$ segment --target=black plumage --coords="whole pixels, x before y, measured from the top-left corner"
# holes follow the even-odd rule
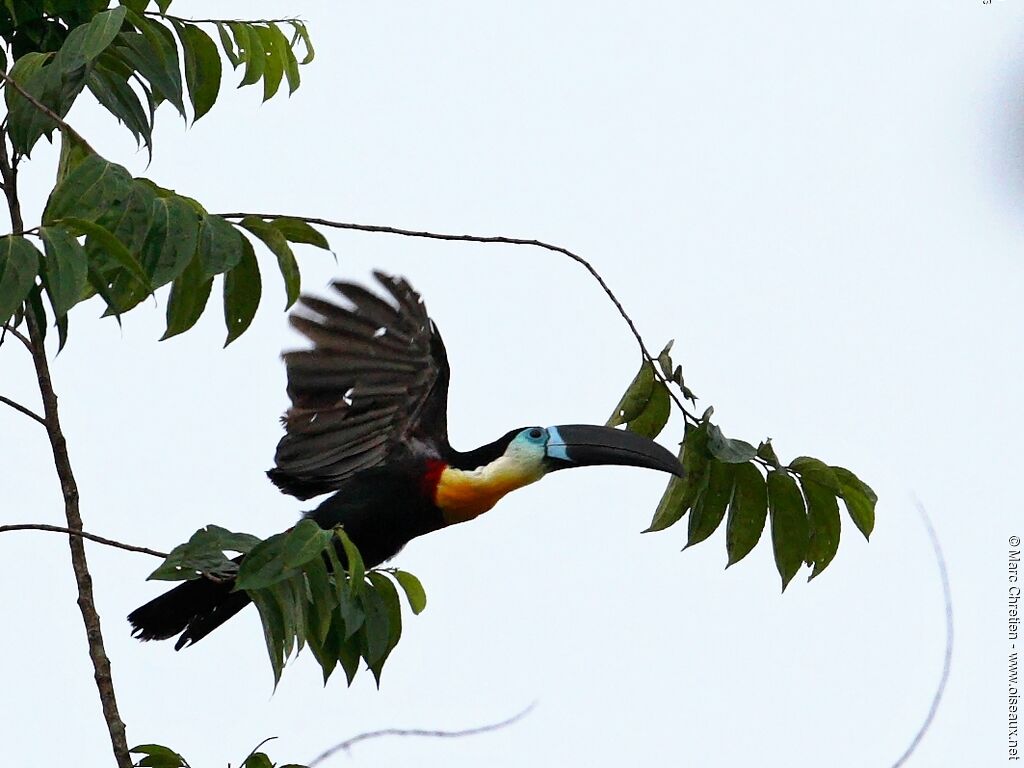
[[[446,415],[449,368],[444,344],[419,295],[403,279],[374,272],[390,302],[353,283],[335,282],[332,287],[347,301],[347,307],[303,295],[299,311],[291,315],[291,324],[313,342],[311,349],[284,353],[291,406],[282,419],[287,432],[278,445],[270,480],[285,493],[303,499],[334,492],[315,509],[305,514],[326,528],[342,524],[370,567],[395,555],[412,538],[445,526],[441,514],[422,491],[421,483],[429,463],[457,457],[448,444]],[[233,583],[200,579],[183,583],[131,613],[128,618],[139,640],[166,639],[181,633],[176,649],[200,640],[249,604],[245,592],[233,592]]]

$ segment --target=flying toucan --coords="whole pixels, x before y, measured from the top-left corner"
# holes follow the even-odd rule
[[[312,342],[312,348],[284,353],[291,406],[282,419],[287,432],[279,443],[269,478],[281,491],[302,500],[331,493],[317,508],[304,514],[326,529],[342,525],[369,567],[390,559],[411,539],[474,518],[491,509],[501,497],[558,469],[601,464],[634,465],[682,475],[682,466],[667,449],[632,432],[591,425],[533,426],[513,429],[495,441],[468,452],[453,450],[447,438],[447,397],[450,373],[444,344],[418,293],[404,279],[374,272],[388,298],[349,282],[333,282],[333,287],[346,301],[345,306],[305,295],[289,321]],[[129,614],[134,636],[142,640],[177,638],[176,650],[203,638],[251,602],[245,591],[233,591],[233,582],[202,578],[184,582]]]

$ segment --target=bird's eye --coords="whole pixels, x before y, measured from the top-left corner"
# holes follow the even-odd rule
[[[529,439],[537,440],[544,436],[543,430],[539,428],[534,428],[529,430],[528,435]]]

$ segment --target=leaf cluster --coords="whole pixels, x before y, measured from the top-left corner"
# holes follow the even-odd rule
[[[756,545],[770,519],[773,551],[783,590],[804,563],[812,569],[810,579],[816,577],[831,563],[838,549],[840,534],[840,498],[856,526],[867,539],[874,529],[875,492],[849,470],[808,457],[800,457],[782,467],[769,439],[756,447],[746,441],[727,438],[710,419],[714,410],[709,407],[702,417],[686,423],[678,457],[685,471],[684,476],[671,478],[646,532],[660,531],[673,526],[689,512],[687,548],[706,540],[726,521],[727,568],[743,559]],[[614,411],[608,426],[626,424],[626,428],[654,439],[667,424],[671,405],[667,381],[677,384],[689,400],[694,396],[684,385],[680,368],[672,366],[669,343],[657,359],[664,378],[657,378],[653,362],[645,360]]]
[[[162,286],[170,284],[165,339],[189,330],[198,320],[210,298],[214,277],[221,276],[228,344],[248,329],[261,299],[262,281],[253,245],[243,231],[265,244],[275,257],[286,287],[288,307],[297,299],[300,288],[299,271],[291,243],[301,243],[330,248],[324,236],[301,220],[287,218],[263,219],[249,217],[236,224],[208,212],[197,201],[130,173],[122,166],[109,162],[70,138],[65,141],[59,180],[45,207],[40,228],[29,234],[42,241],[42,252],[23,235],[0,237],[0,321],[7,321],[27,299],[31,310],[43,315],[40,292],[46,290],[63,344],[67,335],[67,311],[77,303],[98,294],[106,304],[106,315],[121,316]],[[45,315],[37,318],[45,329]]]
[[[358,550],[341,527],[326,531],[310,520],[303,520],[290,530],[264,540],[211,525],[196,532],[187,543],[177,546],[151,575],[150,579],[183,580],[204,577],[220,580],[235,578],[235,589],[245,590],[259,609],[276,685],[289,658],[307,645],[322,668],[325,684],[337,666],[342,668],[350,685],[363,659],[379,684],[383,665],[402,635],[401,606],[397,586],[404,592],[414,615],[425,609],[426,596],[420,581],[412,574],[396,569],[366,569]],[[239,552],[245,557],[231,560],[226,552]]]
[[[300,20],[289,20],[290,34],[286,34],[276,22],[213,22],[221,48],[200,24],[166,14],[170,1],[157,2],[157,12],[147,13],[148,0],[125,0],[117,7],[105,11],[106,3],[32,2],[5,0],[6,14],[0,17],[0,34],[9,29],[14,64],[8,75],[36,99],[63,119],[82,90],[87,88],[100,104],[131,132],[137,142],[152,153],[152,132],[157,108],[166,101],[186,120],[186,91],[193,121],[208,113],[218,98],[222,80],[221,50],[235,69],[243,68],[239,87],[262,82],[264,101],[278,93],[283,80],[292,94],[300,83],[299,65],[312,61],[314,53],[306,27]],[[28,156],[41,135],[49,136],[58,125],[14,89],[8,89],[9,133],[16,152]],[[297,48],[304,47],[303,59],[298,59]]]
[[[133,763],[139,768],[191,768],[190,764],[180,754],[165,746],[154,744],[146,744],[133,747],[130,751],[132,755],[143,755]],[[257,748],[244,759],[239,768],[306,768],[306,766],[293,763],[279,766],[271,761],[269,757]]]

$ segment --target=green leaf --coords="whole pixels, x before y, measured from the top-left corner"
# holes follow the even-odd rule
[[[250,755],[243,764],[242,768],[274,768],[274,766],[266,754],[259,752]]]
[[[264,68],[263,77],[264,87],[263,102],[267,101],[276,94],[283,78],[286,64],[286,53],[289,49],[283,35],[277,29],[278,35],[274,34],[275,28],[261,26],[254,28],[259,37],[264,54]],[[280,41],[284,42],[284,47],[279,46]]]
[[[315,54],[308,31],[304,23],[297,21],[290,21],[295,32],[292,43],[293,48],[296,41],[301,38],[307,53],[300,63],[303,65],[309,64],[313,61]]]
[[[712,459],[710,463],[707,488],[693,506],[689,521],[687,548],[706,540],[721,524],[733,495],[735,471],[735,465]]]
[[[767,462],[776,469],[781,469],[781,464],[776,454],[770,438],[758,444],[757,453],[757,457]]]
[[[271,662],[276,687],[280,679],[286,656],[285,645],[288,640],[284,612],[274,594],[268,590],[257,590],[248,593],[259,611],[269,658]]]
[[[875,506],[877,502],[877,497],[874,491],[849,470],[842,467],[832,466],[832,471],[838,482],[840,494],[851,518],[864,537],[868,540],[873,530],[875,519]]]
[[[659,366],[664,377],[670,381],[673,377],[673,364],[670,352],[674,344],[674,340],[670,340],[662,350],[657,358]]]
[[[813,567],[810,579],[814,578],[826,568],[835,556],[838,547],[840,535],[840,516],[835,492],[813,480],[814,474],[801,475],[801,484],[807,505],[809,528],[809,535],[807,551],[805,558]]]
[[[265,55],[257,26],[243,22],[228,22],[238,50],[239,58],[245,65],[243,78],[238,87],[254,84],[263,76],[265,65]]]
[[[740,464],[748,462],[756,456],[756,450],[751,444],[741,440],[726,438],[718,427],[712,424],[708,429],[708,448],[714,457],[723,462],[735,464]]]
[[[631,382],[611,416],[606,423],[606,426],[613,427],[626,423],[639,416],[650,400],[655,378],[653,365],[645,360],[639,371]]]
[[[203,214],[201,218],[199,240],[199,257],[204,276],[209,277],[229,271],[239,263],[243,256],[245,249],[243,244],[244,236],[222,217],[215,215]]]
[[[95,154],[90,154],[70,170],[68,174],[51,192],[42,217],[43,224],[52,224],[65,217],[70,216],[89,221],[95,221],[111,212],[120,210],[133,191],[134,184],[131,176],[126,169]]]
[[[28,155],[31,149],[42,135],[54,130],[55,124],[16,90],[7,86],[4,94],[8,112],[9,126],[8,131],[15,149]],[[28,52],[18,58],[7,75],[32,96],[44,103],[54,97],[54,91],[59,89],[60,83],[59,73],[52,69],[43,69],[53,56],[39,52]]]
[[[293,253],[284,235],[277,229],[257,217],[247,217],[241,221],[240,225],[258,237],[277,258],[280,270],[285,284],[287,297],[286,310],[291,307],[298,298],[300,291],[300,275],[298,266]]]
[[[101,272],[93,261],[90,261],[88,265],[88,282],[91,289],[101,296],[107,305],[109,314],[115,315],[120,325],[120,306],[110,290],[110,282]]]
[[[89,23],[78,26],[71,30],[55,59],[55,65],[63,71],[68,72],[82,67],[91,62],[107,49],[114,40],[121,28],[127,9],[123,7],[116,7],[110,10],[97,14]]]
[[[127,77],[107,65],[107,60],[102,56],[94,64],[86,78],[86,85],[98,102],[131,132],[136,141],[146,147],[151,157],[152,149],[152,124],[137,94],[128,81]]]
[[[260,538],[244,533],[235,533],[215,525],[210,525],[195,532],[186,543],[176,546],[157,569],[151,573],[148,580],[192,580],[204,574],[220,579],[226,579],[235,576],[239,569],[238,565],[224,554],[229,551],[246,554],[261,543]]]
[[[201,315],[209,298],[212,286],[212,277],[205,277],[198,258],[193,258],[179,277],[173,281],[166,312],[167,328],[160,340],[165,340],[184,332],[193,327]]]
[[[177,32],[182,45],[186,83],[194,114],[193,121],[198,120],[210,110],[218,97],[222,74],[220,55],[212,38],[198,26],[175,20],[171,21]]]
[[[110,259],[134,277],[148,293],[153,290],[148,277],[138,261],[120,240],[104,227],[92,221],[75,217],[65,217],[55,220],[53,223],[64,226],[76,235],[86,235],[100,247]]]
[[[182,117],[186,117],[184,106],[184,97],[176,43],[173,34],[165,26],[129,10],[128,18],[140,33],[122,32],[118,39],[124,43],[124,56],[128,63],[143,77],[148,81],[158,101],[166,100],[174,106]]]
[[[285,572],[283,556],[287,533],[279,533],[268,538],[253,548],[242,562],[234,588],[250,592],[267,588],[292,575]]]
[[[328,241],[322,234],[303,220],[289,217],[271,218],[267,223],[278,231],[290,242],[297,243],[310,244],[325,250],[331,250]]]
[[[413,614],[417,615],[423,611],[426,606],[427,598],[423,587],[419,579],[412,574],[401,570],[396,570],[393,574],[395,578],[404,590]]]
[[[656,510],[651,523],[645,533],[663,530],[673,525],[680,520],[698,499],[707,487],[710,467],[710,456],[707,450],[708,430],[708,421],[702,421],[697,427],[686,424],[684,439],[680,454],[680,459],[684,469],[683,478],[673,476],[670,480]]]
[[[225,274],[224,287],[224,304],[225,322],[228,333],[225,343],[225,347],[239,337],[251,324],[261,299],[261,279],[258,264],[251,243],[243,236],[242,241],[242,257],[238,264]]]
[[[368,575],[374,589],[367,592],[377,592],[380,596],[386,613],[388,629],[388,637],[386,646],[377,661],[367,661],[379,688],[380,679],[383,666],[391,652],[397,645],[400,639],[402,631],[401,606],[398,593],[393,583],[380,572],[372,571]]]
[[[88,266],[86,252],[77,239],[61,227],[42,227],[39,232],[44,244],[45,256],[43,267],[45,286],[56,316],[62,316],[79,301],[87,283]]]
[[[365,573],[364,562],[358,549],[348,536],[343,528],[337,527],[334,532],[341,542],[346,558],[346,570],[349,575],[350,592],[355,593],[361,591]]]
[[[804,477],[812,480],[838,494],[840,490],[839,482],[832,469],[822,461],[809,457],[799,457],[790,462],[789,467]]]
[[[660,433],[669,419],[671,407],[669,391],[666,385],[660,381],[656,381],[652,388],[651,397],[641,413],[626,425],[628,430],[652,439]]]
[[[149,220],[150,226],[141,248],[141,261],[155,288],[159,287],[173,280],[183,273],[190,261],[196,255],[199,244],[200,218],[193,208],[181,197],[174,195],[167,197],[152,197]]]
[[[338,604],[338,614],[342,620],[342,641],[348,640],[363,624],[365,616],[360,605],[355,597],[353,587],[346,574],[345,568],[339,560],[335,546],[327,548],[327,553],[331,564],[334,577],[336,595]]]
[[[130,749],[130,754],[141,754],[145,756],[133,764],[142,768],[186,768],[187,764],[183,757],[169,748],[154,744],[146,745],[139,745]]]
[[[345,634],[346,630],[344,622],[340,620],[340,616],[336,613],[324,645],[324,657],[332,657],[345,671],[349,686],[358,671],[360,656],[357,638],[353,637],[347,638]],[[325,683],[330,674],[325,668]]]
[[[365,616],[365,623],[363,631],[366,645],[364,657],[372,669],[388,653],[391,636],[391,629],[389,621],[389,607],[386,601],[384,590],[379,588],[378,582],[373,579],[381,575],[371,572],[367,575],[371,580],[371,585],[361,591],[359,597]]]
[[[332,588],[323,555],[310,560],[304,567],[304,573],[308,584],[311,601],[307,615],[307,639],[311,645],[315,644],[321,645],[325,642],[335,608],[337,603],[335,594]]]
[[[767,517],[767,492],[765,479],[754,465],[748,463],[735,466],[735,487],[729,508],[726,532],[726,540],[728,559],[727,567],[743,559],[754,547],[761,537]]]
[[[236,54],[233,42],[225,24],[218,22],[216,24],[221,45],[227,57],[233,68],[237,69],[241,62],[240,57]]]
[[[0,238],[0,324],[6,323],[28,296],[40,267],[40,253],[24,237],[11,235]]]
[[[284,64],[284,72],[289,88],[289,95],[295,92],[300,84],[300,80],[299,65],[290,43],[276,24],[272,23],[270,25],[274,39],[274,45],[276,50],[280,51]]]
[[[299,568],[315,558],[319,558],[321,554],[331,541],[333,537],[332,531],[323,529],[312,519],[306,518],[295,525],[288,533],[286,537],[282,557],[282,566],[287,571]]]
[[[45,341],[48,323],[47,315],[45,309],[42,299],[42,288],[39,284],[34,284],[28,295],[25,305],[26,312],[31,312],[35,320],[40,332],[40,341]]]
[[[774,555],[781,578],[783,591],[804,562],[808,545],[809,527],[803,498],[794,478],[785,471],[771,470],[767,477],[767,489]]]

